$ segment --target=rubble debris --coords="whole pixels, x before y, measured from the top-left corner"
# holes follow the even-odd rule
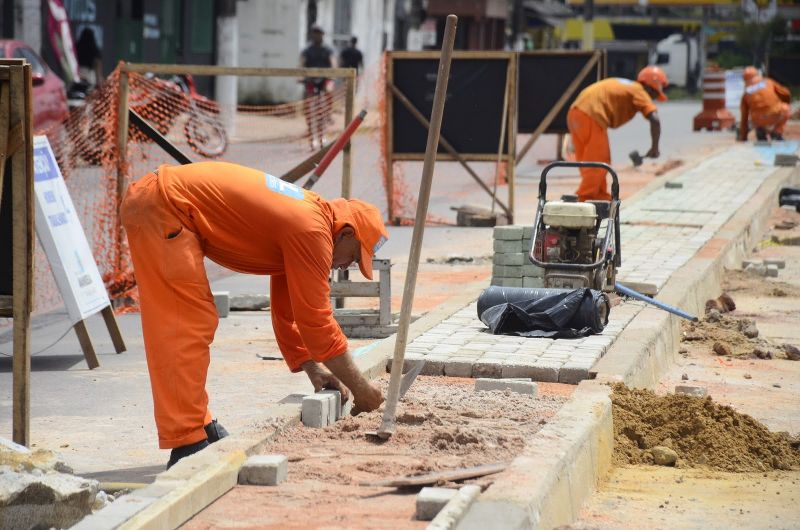
[[[679,455],[673,450],[667,447],[661,446],[656,446],[651,449],[651,452],[653,460],[656,465],[667,466],[674,466],[676,463]]]
[[[687,385],[676,385],[675,390],[675,394],[683,394],[698,397],[705,397],[707,394],[707,389],[701,386]]]
[[[788,344],[782,344],[782,348],[788,360],[795,361],[800,361],[800,349],[795,346]]]
[[[715,342],[712,348],[714,353],[720,356],[731,356],[732,354],[730,347],[727,345],[719,342]]]

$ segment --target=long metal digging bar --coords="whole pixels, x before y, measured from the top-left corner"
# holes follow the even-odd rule
[[[382,439],[388,439],[396,431],[396,409],[399,398],[400,384],[415,288],[421,248],[428,208],[432,179],[442,120],[455,36],[457,17],[451,14],[447,17],[429,128],[418,202],[401,308],[401,312],[396,339],[388,392],[381,426],[377,432]]]

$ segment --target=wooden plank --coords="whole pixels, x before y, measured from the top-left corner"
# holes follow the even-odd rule
[[[518,165],[538,138],[549,126],[567,102],[577,89],[580,84],[597,62],[599,58],[599,54],[593,53],[591,57],[573,80],[559,99],[553,106],[526,143],[520,151],[515,162]]]
[[[467,153],[459,153],[455,155],[448,153],[436,153],[436,161],[471,161],[494,162],[498,159],[497,154],[477,153],[479,154]],[[424,155],[419,153],[393,153],[392,158],[397,161],[420,161],[424,160]],[[504,161],[510,161],[508,154],[503,154],[501,158]]]
[[[126,179],[128,170],[127,148],[129,129],[129,76],[125,70],[121,69],[119,75],[119,82],[117,108],[117,141],[118,157],[116,181],[116,212],[119,212],[125,190]],[[117,259],[116,267],[118,271],[122,269],[122,243],[123,233],[119,215],[115,215],[115,224]],[[121,66],[127,63],[121,62]]]
[[[513,225],[515,217],[515,201],[516,183],[515,170],[516,166],[517,132],[518,128],[517,119],[518,91],[518,69],[519,65],[518,56],[515,56],[513,60],[513,72],[511,76],[511,82],[509,102],[508,120],[509,140],[509,150],[507,156],[508,162],[507,166],[508,190],[508,206],[510,214],[508,217],[508,223]]]
[[[439,144],[447,150],[449,154],[461,163],[468,173],[505,213],[510,218],[510,210],[506,205],[502,203],[492,191],[472,169],[466,162],[466,160],[449,142],[445,137],[440,134],[438,136]],[[406,96],[395,85],[391,85],[391,89],[393,94],[422,126],[428,131],[430,123]],[[489,161],[495,161],[497,157],[494,155],[486,155]],[[434,153],[436,160],[441,157]]]
[[[301,162],[281,176],[280,179],[284,181],[293,183],[309,173],[313,170],[332,146],[334,142],[330,142]]]
[[[111,338],[116,352],[118,354],[126,351],[126,347],[113,311],[112,306],[106,306],[101,312],[105,322],[106,327]]]
[[[348,199],[351,197],[352,187],[351,162],[351,153],[352,141],[348,140],[343,149],[342,156],[342,180],[341,197]],[[355,94],[355,77],[347,77],[346,82],[345,107],[345,115],[344,119],[345,127],[353,121]]]
[[[388,325],[392,323],[391,302],[391,272],[389,268],[379,270],[379,316],[380,314],[379,323],[382,325]]]
[[[127,63],[123,62],[120,66],[121,73],[135,72],[142,73],[206,76],[222,76],[226,75],[241,76],[291,77],[355,78],[357,72],[352,68],[274,68],[236,67],[209,65],[163,64],[145,63]]]
[[[32,146],[30,124],[32,117],[30,84],[31,80],[30,65],[11,67],[9,79],[10,100],[9,123],[29,123],[25,128],[25,147],[13,154],[11,171],[12,217],[15,221],[12,225],[12,266],[13,362],[12,366],[13,376],[13,418],[12,435],[13,441],[26,446],[30,445],[30,319],[32,303],[33,236],[32,169]]]
[[[360,482],[358,486],[369,487],[420,487],[445,482],[455,482],[495,474],[503,471],[509,466],[509,462],[499,462],[497,463],[487,464],[466,468],[455,469],[414,476],[409,476],[377,481]]]
[[[16,151],[8,149],[8,141],[10,129],[9,86],[7,82],[0,84],[0,201],[2,201],[2,195],[6,161],[11,154]],[[3,71],[7,71],[9,68],[3,68]]]
[[[385,140],[384,151],[386,167],[385,168],[388,218],[390,222],[393,222],[395,214],[394,209],[394,190],[393,171],[395,156],[394,158],[393,129],[393,95],[390,87],[394,85],[393,70],[393,52],[386,53],[386,66],[384,95],[386,120],[384,125],[386,128],[384,132]]]
[[[497,196],[497,192],[500,169],[503,163],[502,158],[504,145],[506,138],[506,132],[508,120],[509,94],[511,89],[510,85],[513,72],[513,59],[508,61],[507,67],[506,80],[503,99],[501,122],[501,130],[498,145],[497,160],[495,168],[495,176],[493,180],[492,194],[493,198]],[[493,214],[496,202],[492,201],[491,208]],[[509,199],[512,199],[513,197],[510,191],[511,187],[509,185]],[[509,210],[514,206],[510,203]]]
[[[331,288],[330,297],[379,297],[379,282],[335,282],[331,284]]]
[[[9,71],[6,69],[0,69],[0,80],[8,80],[9,78]]]
[[[511,58],[515,52],[510,52],[494,50],[495,51],[453,51],[452,60],[467,59],[486,59],[507,60]],[[392,51],[390,53],[392,58],[401,60],[410,59],[440,59],[440,51]]]
[[[400,396],[400,375],[404,361],[419,264],[433,178],[433,174],[445,105],[458,17],[452,14],[447,16],[441,51],[426,143],[426,157],[423,165],[410,248],[392,364],[392,371],[388,387],[382,421],[377,431],[378,438],[386,439],[393,435],[396,429],[396,409]]]
[[[73,325],[89,369],[94,369],[100,365],[95,352],[87,329],[83,320],[81,320]]]

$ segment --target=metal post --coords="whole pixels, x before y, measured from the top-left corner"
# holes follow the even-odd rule
[[[342,155],[343,155],[342,161],[343,165],[342,174],[342,197],[350,199],[352,188],[351,163],[351,151],[352,141],[348,141],[345,145]],[[355,92],[355,70],[353,70],[353,75],[346,78],[345,118],[345,126],[349,125],[353,120]]]

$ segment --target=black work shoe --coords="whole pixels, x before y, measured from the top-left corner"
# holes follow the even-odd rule
[[[772,132],[770,136],[773,141],[784,141],[784,137],[779,133]]]
[[[209,440],[201,440],[201,441],[186,445],[174,448],[171,451],[170,457],[167,466],[167,470],[181,459],[197,452],[209,446]]]
[[[208,424],[204,426],[205,431],[207,435],[207,439],[209,443],[214,443],[219,440],[228,436],[229,434],[227,430],[215,419]]]
[[[759,141],[767,141],[768,137],[768,133],[767,133],[766,129],[761,128],[757,128],[755,132],[756,132],[756,139]]]

